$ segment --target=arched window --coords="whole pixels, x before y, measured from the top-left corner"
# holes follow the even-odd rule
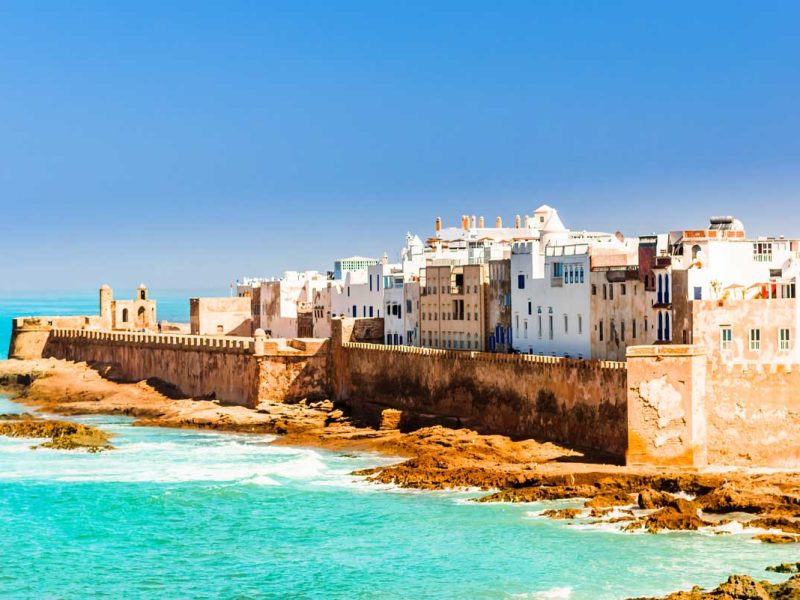
[[[701,247],[698,245],[693,245],[691,251],[692,261],[693,261],[697,260],[699,252],[701,251]]]
[[[122,322],[127,323],[129,320],[129,312],[127,308],[124,308],[122,312]]]
[[[661,312],[658,313],[658,317],[657,340],[662,342],[663,338],[663,317]]]
[[[658,275],[657,296],[657,303],[662,305],[663,301],[663,282],[662,275],[660,274]]]
[[[669,274],[664,276],[664,281],[663,300],[664,304],[670,304],[670,278]]]
[[[664,341],[668,341],[671,339],[670,330],[670,316],[668,312],[665,313],[664,337]]]

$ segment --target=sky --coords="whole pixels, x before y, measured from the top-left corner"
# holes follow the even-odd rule
[[[407,231],[430,236],[436,216],[455,226],[463,213],[510,220],[545,203],[557,208],[566,227],[638,234],[704,226],[711,214],[733,214],[743,221],[749,234],[800,236],[800,36],[800,1],[472,1],[112,2],[0,2],[0,294],[50,290],[94,290],[103,282],[128,289],[143,280],[155,291],[223,286],[242,276],[275,276],[288,269],[331,269],[334,258],[352,255],[397,256]]]

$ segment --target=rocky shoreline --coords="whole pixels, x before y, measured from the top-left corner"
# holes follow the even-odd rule
[[[281,435],[273,444],[315,446],[332,450],[373,452],[398,457],[398,463],[356,472],[371,481],[418,489],[474,488],[491,492],[474,500],[478,502],[523,502],[569,499],[583,502],[583,508],[555,509],[543,512],[544,517],[612,524],[624,530],[655,533],[663,531],[708,529],[722,534],[731,523],[764,530],[755,538],[766,543],[800,543],[800,473],[723,472],[626,468],[550,443],[541,443],[531,440],[515,441],[503,436],[479,434],[473,431],[430,427],[404,433],[394,428],[389,410],[382,429],[366,428],[352,422],[341,408],[328,401],[291,404],[264,404],[252,409],[181,397],[179,393],[158,381],[123,383],[112,381],[113,369],[48,359],[34,361],[0,361],[0,390],[13,395],[16,401],[55,414],[123,414],[137,418],[137,424]],[[800,578],[796,576],[779,586],[735,576],[715,590],[704,592],[697,589],[667,596],[671,600],[687,599],[800,598]]]

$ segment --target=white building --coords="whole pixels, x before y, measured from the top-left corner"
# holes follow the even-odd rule
[[[260,316],[260,326],[270,337],[279,338],[290,338],[299,336],[298,323],[304,317],[311,318],[316,291],[327,287],[329,280],[317,271],[298,272],[294,271],[286,271],[281,279],[262,282],[259,296]]]
[[[346,258],[338,259],[334,261],[334,269],[333,280],[343,280],[346,273],[356,271],[364,270],[373,265],[379,263],[378,259],[360,256],[353,256]]]
[[[603,253],[604,248],[617,250],[625,244],[607,233],[593,232],[571,232],[564,227],[555,209],[545,205],[534,211],[531,240],[513,243],[511,255],[511,283],[512,347],[519,352],[544,355],[589,358],[591,354],[591,289],[589,277],[593,252]]]

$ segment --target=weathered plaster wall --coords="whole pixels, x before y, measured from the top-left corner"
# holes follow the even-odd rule
[[[800,469],[800,365],[772,365],[768,366],[714,365],[709,364],[707,374],[707,398],[705,404],[708,433],[708,449],[709,463],[723,465],[748,465]]]
[[[696,346],[657,345],[629,347],[627,353],[628,438],[626,460],[627,464],[649,464],[679,466],[705,466],[707,462],[707,448],[705,402],[706,357],[703,349]]]
[[[407,427],[436,422],[454,426],[466,426],[482,432],[557,441],[579,447],[592,448],[620,456],[624,455],[627,438],[625,385],[626,371],[624,363],[605,363],[523,355],[507,355],[473,352],[458,352],[421,348],[384,346],[351,342],[348,333],[339,341],[340,328],[347,329],[349,319],[334,321],[333,342],[333,386],[335,397],[347,403],[359,416],[375,421],[383,407],[404,410],[403,424]]]

